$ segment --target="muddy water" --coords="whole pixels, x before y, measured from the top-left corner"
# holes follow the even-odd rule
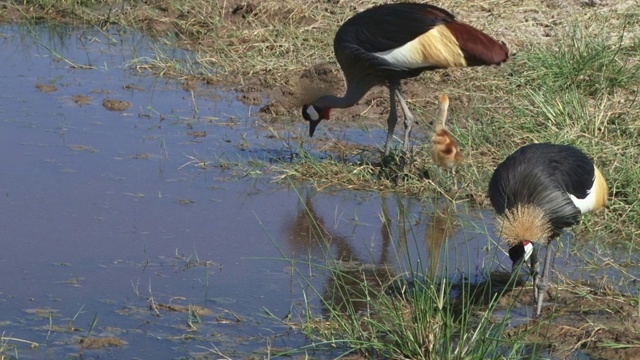
[[[188,65],[190,54],[154,43],[137,33],[114,30],[103,32],[90,28],[0,26],[0,64],[0,180],[0,331],[7,337],[37,342],[41,347],[31,350],[27,344],[12,341],[20,358],[100,357],[105,358],[173,358],[220,353],[235,359],[270,348],[305,345],[304,336],[265,314],[265,308],[279,318],[301,319],[304,286],[283,257],[320,262],[329,257],[378,266],[388,264],[398,269],[424,269],[474,281],[508,264],[498,240],[486,239],[492,228],[486,214],[444,202],[426,203],[389,194],[341,191],[317,193],[303,184],[277,184],[268,176],[237,170],[224,164],[287,158],[291,150],[255,125],[258,120],[250,115],[253,109],[236,101],[235,94],[208,86],[186,91],[180,82],[157,77],[134,66],[152,60],[157,50]],[[94,349],[83,338],[115,338],[127,344]],[[316,268],[310,268],[312,286],[322,290],[330,280]],[[124,110],[106,109],[105,99],[129,103]],[[570,255],[557,258],[556,266],[575,265]],[[201,310],[199,317],[189,315],[188,308]],[[292,133],[305,134],[304,123]],[[207,169],[196,166],[206,161]]]

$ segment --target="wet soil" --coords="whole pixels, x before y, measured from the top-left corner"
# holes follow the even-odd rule
[[[507,337],[517,337],[531,344],[539,344],[548,348],[554,358],[573,358],[580,353],[588,355],[588,359],[619,359],[623,360],[640,359],[640,321],[637,305],[629,302],[629,298],[612,292],[600,291],[586,284],[571,283],[562,288],[552,287],[547,293],[548,304],[543,307],[540,318],[536,320],[529,320],[507,331]],[[516,300],[519,304],[533,308],[532,287],[517,289],[502,298],[501,303],[506,304]]]

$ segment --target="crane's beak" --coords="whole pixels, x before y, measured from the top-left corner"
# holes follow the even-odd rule
[[[320,123],[321,119],[319,120],[309,120],[309,136],[312,137],[313,137],[315,130],[319,123]]]
[[[523,264],[525,263],[523,258],[520,259],[520,260],[512,262],[512,265],[511,276],[517,276],[520,272],[520,270]]]
[[[534,264],[537,260],[537,250],[532,242],[527,241],[523,243],[516,245],[509,249],[509,255],[512,262],[512,268],[511,273],[512,277],[520,272],[520,270],[523,265],[527,260],[531,259],[531,263]]]

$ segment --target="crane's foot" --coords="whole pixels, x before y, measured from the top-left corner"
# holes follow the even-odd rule
[[[534,316],[536,318],[540,316],[543,302],[544,300],[544,296],[547,292],[549,288],[549,286],[547,282],[543,280],[544,281],[539,281],[534,287],[534,291],[538,292],[537,293],[537,297],[535,298],[536,304],[536,310]]]

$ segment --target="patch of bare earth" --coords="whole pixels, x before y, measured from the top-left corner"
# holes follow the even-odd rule
[[[640,359],[640,342],[637,335],[640,331],[640,319],[637,306],[630,302],[629,298],[579,285],[572,286],[571,290],[555,287],[549,289],[545,299],[549,299],[549,303],[543,307],[540,319],[532,319],[507,331],[507,337],[524,337],[525,342],[549,345],[551,353],[558,358],[566,358],[578,351],[589,355],[591,359],[619,359],[623,360]],[[532,291],[531,287],[517,289],[500,299],[500,303],[505,305],[517,300],[519,305],[526,305],[533,307]]]
[[[80,106],[86,105],[90,103],[91,103],[91,97],[86,95],[75,95],[71,97],[71,100],[75,103]]]

